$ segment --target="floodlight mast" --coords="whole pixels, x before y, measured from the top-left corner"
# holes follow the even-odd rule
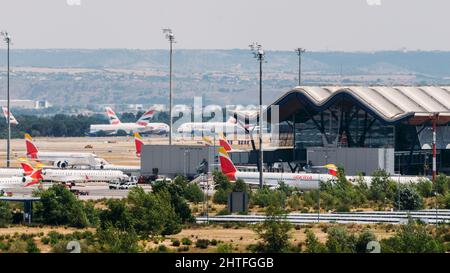
[[[10,112],[11,114],[10,107],[10,48],[11,38],[8,32],[6,31],[2,31],[1,33],[0,31],[0,36],[2,36],[7,45],[7,118],[7,127],[8,131],[7,148],[7,154],[6,165],[8,169],[10,166],[10,145],[11,133]]]
[[[173,127],[172,120],[172,69],[173,43],[175,43],[175,37],[172,31],[172,29],[168,28],[161,29],[165,35],[166,38],[169,42],[170,47],[169,52],[169,145],[172,145],[172,131]]]
[[[263,136],[262,138],[263,125],[262,92],[262,64],[264,60],[265,53],[261,45],[255,42],[249,45],[249,46],[254,56],[259,62],[259,118],[259,160],[258,164],[259,174],[259,187],[262,188],[263,186]]]
[[[305,53],[306,50],[302,48],[296,48],[295,51],[299,57],[298,70],[298,85],[301,86],[301,76],[302,68],[301,70],[302,62],[302,54]]]

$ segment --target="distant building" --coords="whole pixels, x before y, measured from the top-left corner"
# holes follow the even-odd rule
[[[11,108],[15,108],[32,109],[36,109],[49,108],[51,105],[48,101],[44,100],[43,101],[25,100],[19,100],[13,99],[15,100],[10,100]],[[7,100],[0,100],[0,106],[7,106]]]

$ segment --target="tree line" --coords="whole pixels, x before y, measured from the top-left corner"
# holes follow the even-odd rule
[[[17,125],[11,124],[11,138],[23,138],[24,133],[28,133],[33,136],[52,137],[79,137],[89,135],[89,129],[91,124],[108,124],[109,122],[105,114],[81,115],[83,114],[75,115],[58,114],[49,116],[41,116],[25,114],[15,116],[19,124]],[[135,122],[144,112],[141,111],[135,114],[126,112],[118,116],[122,122]],[[0,139],[6,139],[8,134],[7,129],[7,124],[5,120],[0,120]],[[161,112],[153,117],[152,121],[157,122],[167,122],[168,118],[166,113]]]

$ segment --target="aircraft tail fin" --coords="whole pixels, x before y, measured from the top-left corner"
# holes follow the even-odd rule
[[[134,140],[135,144],[136,152],[137,157],[140,157],[141,155],[142,144],[143,146],[144,144],[143,140],[140,134],[136,132],[135,134],[134,132]]]
[[[15,118],[10,111],[9,112],[7,107],[2,107],[3,113],[5,117],[7,123],[8,119],[8,112],[9,114],[9,118],[10,124],[18,125],[18,121]]]
[[[105,109],[107,113],[110,123],[111,124],[115,125],[116,124],[120,124],[121,122],[117,115],[116,114],[111,107],[105,107]]]
[[[219,147],[218,152],[219,150],[219,157],[222,173],[223,173],[229,177],[230,179],[235,180],[234,177],[237,170],[235,166],[231,160],[227,152],[223,147]]]
[[[36,145],[35,145],[31,136],[29,135],[31,134],[26,133],[25,136],[26,147],[27,153],[26,151],[27,156],[33,158],[37,158],[38,149]]]
[[[35,184],[39,184],[43,178],[42,173],[42,169],[37,169],[39,170],[32,171],[34,172],[30,175],[29,176],[32,180],[26,184],[25,183],[25,187],[27,187]]]
[[[220,146],[222,146],[228,153],[228,151],[232,151],[233,149],[230,144],[229,144],[227,140],[222,132],[219,132],[219,142]]]
[[[328,172],[330,175],[337,176],[338,169],[336,165],[334,164],[328,164],[323,167],[326,167],[328,170]]]
[[[156,111],[154,107],[152,106],[140,117],[136,123],[136,124],[145,126],[146,125],[150,122],[149,121],[154,115]]]

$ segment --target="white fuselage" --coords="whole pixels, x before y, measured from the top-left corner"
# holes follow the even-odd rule
[[[0,168],[0,178],[7,177],[19,177],[24,175],[24,170],[21,168]]]
[[[279,182],[283,182],[287,185],[298,188],[302,190],[308,190],[319,189],[321,181],[325,182],[331,180],[336,180],[336,177],[328,174],[304,173],[279,173],[263,172],[263,178],[264,184],[271,187],[278,187]],[[244,180],[245,183],[255,185],[259,185],[259,172],[247,172],[237,171],[235,174],[235,178]],[[391,177],[392,181],[402,184],[415,183],[428,178],[412,176],[401,176],[399,177]],[[356,183],[361,180],[368,185],[370,185],[373,178],[372,176],[365,176],[361,177],[355,176],[345,176],[352,183]]]
[[[116,170],[94,170],[72,169],[44,169],[42,172],[43,180],[47,181],[60,182],[108,182],[117,179],[121,178],[125,178],[126,176],[122,171]]]
[[[0,190],[12,188],[17,188],[25,185],[25,183],[30,179],[28,179],[25,177],[2,177],[4,178],[0,178]]]
[[[244,134],[245,130],[242,127],[235,123],[229,122],[190,122],[182,124],[178,127],[177,132],[181,134],[186,134],[201,133],[205,134],[212,133],[240,134]]]
[[[92,124],[90,127],[90,134],[94,134],[98,133],[102,131],[108,134],[117,134],[118,131],[121,130],[125,131],[128,134],[132,134],[137,132],[140,133],[145,133],[164,134],[169,131],[169,126],[164,123],[149,123],[145,125],[141,125],[136,123],[120,123],[118,124]]]
[[[80,165],[89,166],[95,166],[97,157],[94,153],[72,152],[38,152],[36,158],[37,160],[50,163],[57,167],[64,167]],[[62,166],[63,163],[66,166]]]
[[[280,182],[284,182],[286,185],[297,188],[303,190],[308,190],[319,189],[320,185],[320,181],[325,181],[332,178],[332,176],[327,174],[321,174],[299,173],[276,173],[264,172],[263,177],[264,185],[272,187],[277,187]],[[245,172],[237,171],[235,174],[235,178],[244,180],[245,183],[253,185],[259,185],[259,172]]]

